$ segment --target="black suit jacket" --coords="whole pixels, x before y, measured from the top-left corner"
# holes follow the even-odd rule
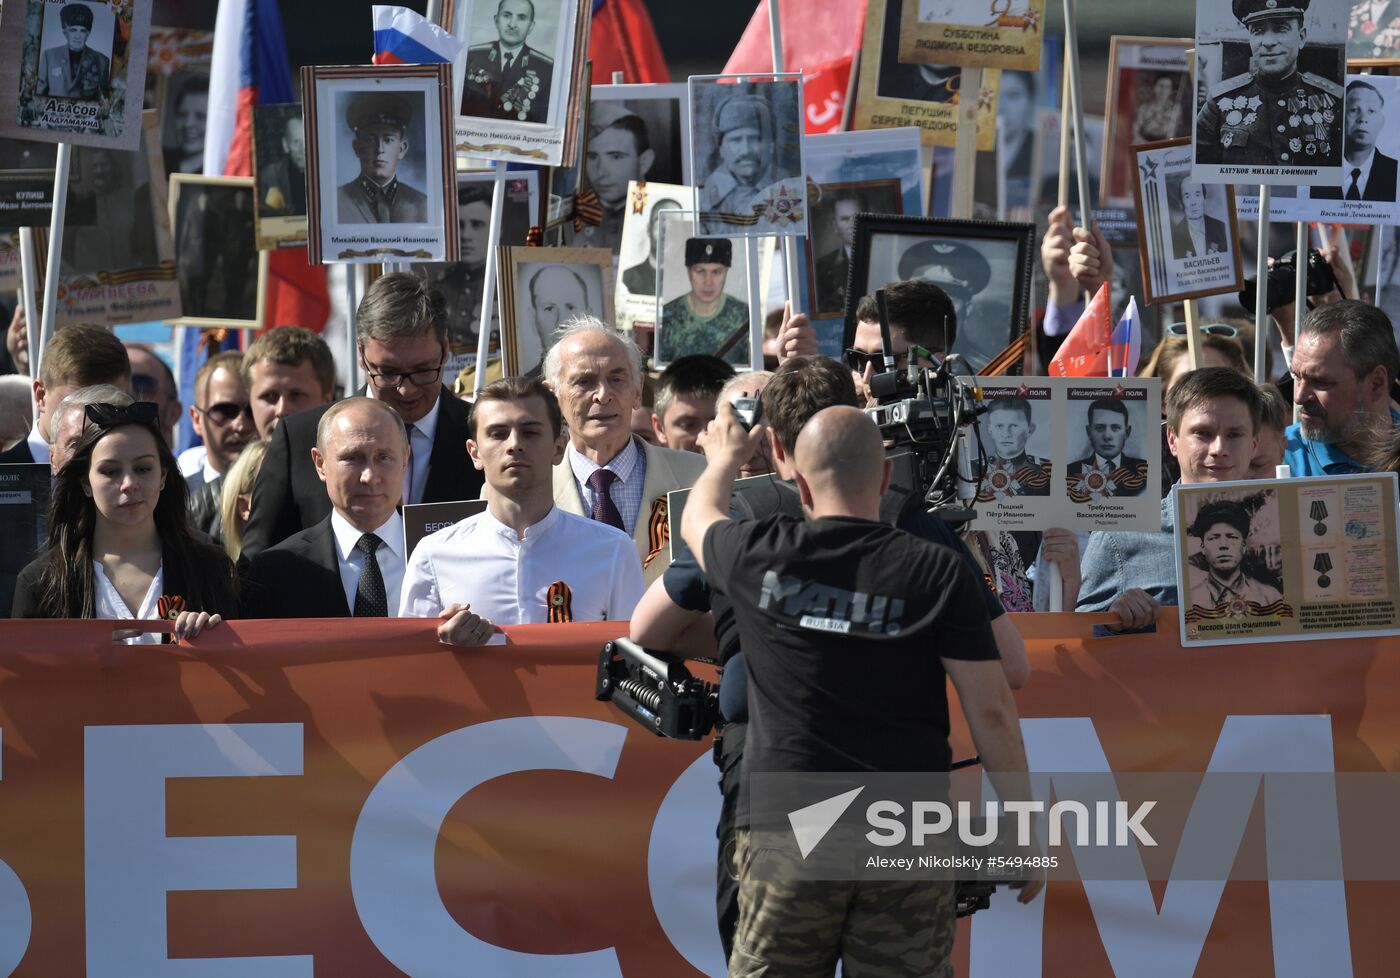
[[[339,560],[331,519],[328,514],[324,519],[250,558],[246,570],[245,604],[247,616],[253,618],[322,618],[351,616],[340,575]]]
[[[1370,173],[1361,200],[1391,202],[1396,201],[1397,189],[1397,176],[1400,171],[1396,159],[1389,157],[1377,150],[1373,159]],[[1344,180],[1341,187],[1325,186],[1314,186],[1309,195],[1314,199],[1344,199],[1345,187],[1349,186],[1351,179],[1349,169],[1343,159]]]
[[[1203,219],[1205,231],[1207,254],[1213,249],[1221,254],[1228,254],[1229,242],[1227,229],[1224,223],[1218,219],[1206,215]],[[1172,236],[1174,257],[1178,259],[1205,257],[1194,253],[1190,233],[1185,220],[1172,222]]]
[[[1068,463],[1066,471],[1066,479],[1076,479],[1093,467],[1095,458],[1091,455],[1085,458]],[[1147,468],[1146,460],[1124,455],[1120,455],[1120,468],[1130,470],[1139,469],[1145,472]],[[1129,496],[1141,495],[1145,488],[1129,489],[1120,486],[1118,495]]]
[[[331,503],[310,459],[318,422],[329,406],[322,406],[283,419],[276,428],[254,486],[249,523],[244,534],[243,553],[251,557],[330,516]],[[440,407],[422,502],[442,502],[479,498],[484,476],[472,464],[466,450],[469,406],[444,387],[440,394]]]
[[[27,464],[35,462],[34,458],[27,439],[22,439],[10,449],[0,453],[0,464],[12,464],[16,463]]]
[[[10,618],[14,619],[46,617],[39,610],[39,585],[50,555],[45,552],[25,566],[18,576]],[[163,591],[165,595],[188,595],[188,586],[184,577],[170,558],[170,551],[163,553]],[[229,578],[228,592],[223,599],[216,599],[216,607],[189,609],[221,614],[226,620],[243,617],[241,602],[235,588],[233,578]],[[208,550],[196,559],[227,563],[227,558],[222,549],[206,543]]]

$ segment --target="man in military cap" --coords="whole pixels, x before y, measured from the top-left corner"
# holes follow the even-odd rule
[[[771,109],[765,100],[755,95],[741,94],[732,96],[720,103],[714,117],[714,129],[718,137],[717,162],[700,191],[700,206],[703,230],[722,233],[726,228],[723,216],[754,217],[753,205],[762,190],[774,182],[771,170],[774,152],[774,127]]]
[[[1196,120],[1196,162],[1207,164],[1335,167],[1341,165],[1343,89],[1338,82],[1298,69],[1299,54],[1307,42],[1303,16],[1311,0],[1232,0],[1233,15],[1248,29],[1253,70],[1224,80],[1213,86]]]
[[[898,277],[902,280],[924,280],[939,286],[952,303],[957,321],[964,326],[951,351],[967,357],[974,369],[978,369],[1003,349],[1010,340],[1012,328],[1006,307],[994,303],[989,306],[983,294],[991,280],[991,267],[984,255],[971,245],[951,240],[926,240],[911,247],[901,256],[898,265]]]
[[[550,100],[553,60],[525,43],[535,24],[534,0],[500,0],[494,20],[498,36],[496,41],[469,47],[466,65],[466,81],[463,92],[461,115],[538,123],[546,122]]]
[[[105,97],[110,91],[110,61],[108,57],[88,47],[87,42],[93,26],[93,9],[84,3],[67,3],[59,11],[60,24],[66,43],[42,51],[37,79],[36,94],[90,100]]]
[[[982,426],[989,437],[995,452],[983,480],[979,498],[991,499],[1000,496],[1048,496],[1050,487],[1050,463],[1027,452],[1026,447],[1029,438],[1036,430],[1029,401],[1021,396],[990,399]]]
[[[629,181],[645,181],[656,158],[645,121],[621,101],[593,102],[590,107],[589,134],[586,150],[586,169],[589,185],[598,196],[602,211],[602,222],[596,226],[586,224],[576,233],[570,224],[565,231],[567,243],[579,247],[607,247],[616,255],[620,248],[624,211]]]
[[[1191,560],[1189,606],[1210,609],[1243,601],[1246,613],[1255,613],[1283,599],[1278,589],[1245,573],[1243,568],[1246,541],[1249,535],[1251,519],[1243,505],[1235,501],[1221,500],[1202,506],[1188,532],[1201,540],[1200,556]],[[1204,561],[1204,569],[1197,563]]]
[[[396,171],[409,150],[406,131],[411,118],[411,107],[403,97],[390,93],[371,92],[357,95],[350,104],[346,119],[355,136],[352,145],[361,165],[358,177],[340,186],[337,195],[339,224],[385,224],[420,223],[427,221],[427,199],[424,193],[400,181]]]
[[[837,195],[831,206],[830,214],[832,225],[838,240],[838,247],[817,258],[815,264],[815,309],[819,312],[842,312],[846,303],[846,291],[855,232],[855,215],[865,209],[859,196],[847,190]]]
[[[659,332],[660,360],[670,362],[689,354],[712,354],[732,364],[750,363],[748,305],[726,294],[725,285],[732,258],[732,242],[722,238],[688,238],[685,247],[685,261],[692,290],[663,305]]]

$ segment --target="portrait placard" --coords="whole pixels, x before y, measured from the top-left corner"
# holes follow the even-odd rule
[[[974,529],[1041,530],[1056,527],[1077,530],[1159,530],[1160,524],[1160,380],[1153,378],[1055,378],[1035,376],[967,379],[981,388],[985,410],[978,419],[977,436],[980,458],[972,460],[977,487]]]
[[[1045,0],[887,0],[889,4],[902,6],[899,54],[901,62],[1027,70],[1036,70],[1040,63]]]
[[[57,149],[54,144],[4,138],[0,140],[0,229],[46,226],[51,222],[55,162]]]
[[[456,227],[456,184],[451,138],[450,67],[444,64],[323,67],[303,67],[308,188],[308,253],[311,263],[335,262],[362,263],[385,261],[457,261],[457,236],[446,231]]]
[[[1400,634],[1400,563],[1396,553],[1397,474],[1379,474],[1185,485],[1175,488],[1177,571],[1182,645],[1191,646]]]
[[[485,510],[489,503],[483,499],[410,504],[403,506],[402,515],[404,538],[404,554],[410,558],[414,549],[423,538],[439,530],[444,529]]]
[[[308,214],[305,130],[302,105],[298,103],[255,105],[253,111],[253,163],[255,187],[257,245],[260,250],[306,246],[308,230]]]
[[[659,209],[657,232],[661,259],[656,306],[653,367],[659,371],[681,356],[699,353],[715,355],[740,369],[751,362],[749,286],[749,275],[757,272],[749,267],[744,239],[695,235],[693,213],[687,210]]]
[[[1353,67],[1378,67],[1395,65],[1396,51],[1400,49],[1400,6],[1391,0],[1358,0],[1351,6],[1346,50],[1349,64]]]
[[[657,286],[660,276],[658,214],[668,210],[687,210],[693,198],[694,188],[684,185],[631,181],[628,186],[628,204],[625,210],[616,289],[616,322],[619,329],[627,331],[635,328],[649,330],[655,325],[657,314]]]
[[[572,148],[588,93],[584,73],[592,4],[587,0],[444,0],[442,25],[464,43],[454,70],[456,153],[486,159],[554,166],[573,164]]]
[[[629,182],[652,182],[689,185],[690,181],[690,118],[687,86],[682,84],[648,85],[597,85],[592,88],[582,170],[582,188],[595,194],[602,219],[596,224],[588,217],[580,226],[569,225],[564,228],[564,242],[573,247],[605,247],[619,255]]]
[[[1131,202],[1134,167],[1133,145],[1190,137],[1195,110],[1194,86],[1186,55],[1192,40],[1114,35],[1110,40],[1108,80],[1105,114],[1110,135],[1103,147],[1100,200],[1104,204],[1126,205]]]
[[[175,172],[198,174],[203,172],[205,132],[207,124],[210,68],[212,60],[213,32],[199,30],[152,27],[148,51],[146,99],[147,106],[160,112],[163,155],[168,176]]]
[[[0,548],[0,616],[8,618],[11,613],[18,576],[27,564],[47,551],[48,506],[53,475],[47,463],[13,463],[0,465],[0,535],[6,542],[5,548]]]
[[[167,184],[161,153],[158,114],[152,109],[143,114],[144,141],[138,154],[80,145],[72,151],[65,226],[60,257],[60,278],[55,316],[56,329],[77,322],[108,325],[175,319],[182,315],[174,247],[167,207]],[[42,291],[48,245],[47,228],[35,232],[39,286]]]
[[[522,247],[502,246],[499,251],[499,293],[500,297],[502,362],[506,377],[538,373],[545,353],[554,342],[557,328],[577,316],[591,316],[611,323],[613,315],[613,269],[611,252],[605,249]]]
[[[939,286],[952,301],[955,331],[951,352],[960,355],[974,371],[979,370],[1022,333],[1028,318],[1032,276],[1033,225],[934,218],[894,217],[863,213],[857,215],[851,279],[846,298],[843,347],[853,347],[857,325],[856,308],[860,298],[893,281],[923,278]],[[949,352],[945,343],[929,347],[936,355]]]
[[[12,0],[0,7],[0,101],[13,108],[0,114],[0,136],[135,151],[143,140],[142,100],[127,95],[144,91],[152,0]]]
[[[696,185],[696,234],[744,237],[806,236],[808,225],[806,174],[803,159],[802,77],[800,73],[757,76],[692,76],[689,81],[690,103],[693,112],[692,171]]]
[[[1309,4],[1287,0],[1248,0],[1230,5],[1216,0],[1197,0],[1195,57],[1197,86],[1206,93],[1195,118],[1193,178],[1200,184],[1244,183],[1277,185],[1340,184],[1342,177],[1344,79],[1350,0],[1314,0]]]
[[[865,29],[860,55],[850,125],[851,129],[874,129],[910,126],[920,127],[924,144],[951,147],[957,143],[957,110],[961,94],[961,68],[948,65],[904,64],[899,57],[901,6],[898,0],[868,0],[866,25],[883,24],[883,30]],[[996,100],[1000,80],[1000,69],[984,69],[978,91],[977,150],[990,151],[995,145]]]
[[[1197,184],[1193,176],[1190,139],[1179,139],[1134,147],[1137,177],[1134,187],[1145,301],[1150,304],[1240,291],[1244,280],[1233,186]]]
[[[559,165],[541,168],[541,173],[546,189],[545,210],[536,222],[546,229],[550,229],[574,217],[576,212],[576,201],[585,165],[585,147],[589,124],[589,99],[579,99],[579,109],[583,114],[565,149],[565,162]],[[586,61],[584,68],[584,84],[587,89],[591,84],[592,72],[592,61]],[[485,163],[488,169],[494,165],[487,161],[477,161]]]
[[[900,215],[904,213],[900,182],[894,178],[861,181],[828,183],[821,186],[821,198],[812,204],[812,232],[806,243],[806,267],[809,302],[805,307],[812,318],[839,318],[844,316],[855,233],[855,215],[862,212],[885,215]]]
[[[1040,72],[1002,71],[997,101],[997,204],[999,219],[1030,220],[1032,207],[1038,195],[1038,185],[1034,171],[1039,109],[1058,107],[1058,50],[1047,37],[1047,49]]]
[[[184,325],[255,329],[262,328],[266,265],[256,246],[253,177],[207,177],[176,173],[171,180],[169,210],[174,235],[182,314],[175,322]]]

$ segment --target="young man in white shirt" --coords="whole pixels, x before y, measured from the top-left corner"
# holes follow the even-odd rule
[[[448,645],[484,645],[498,625],[628,619],[643,590],[641,561],[629,535],[613,526],[562,510],[554,502],[553,473],[566,447],[560,404],[541,380],[509,377],[486,386],[478,395],[469,418],[468,454],[486,479],[488,508],[484,512],[425,537],[411,553],[398,614],[403,617],[440,617],[439,638]]]

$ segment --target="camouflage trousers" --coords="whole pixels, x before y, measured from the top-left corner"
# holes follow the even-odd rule
[[[784,879],[754,879],[753,868],[764,860],[800,859],[795,854],[751,848],[750,832],[742,828],[737,832],[736,859],[739,870],[739,920],[729,967],[729,978],[816,978],[833,975],[839,959],[845,978],[952,978],[951,958],[955,927],[954,884],[950,881],[799,881],[795,871]],[[763,876],[776,875],[770,863]]]

